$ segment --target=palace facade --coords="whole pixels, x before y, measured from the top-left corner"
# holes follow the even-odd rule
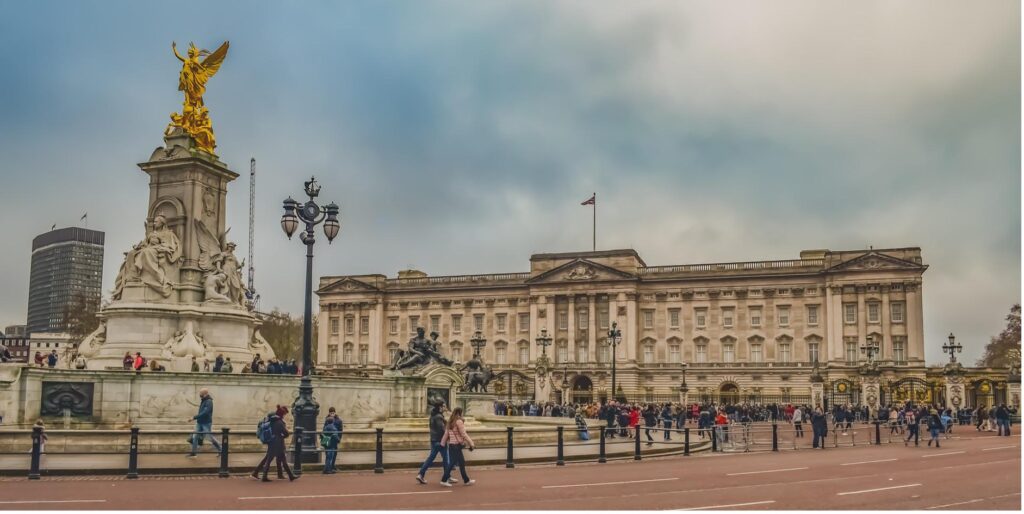
[[[532,255],[528,272],[434,277],[417,270],[400,271],[393,279],[384,275],[324,276],[319,282],[318,367],[331,374],[382,373],[419,327],[437,333],[442,351],[458,363],[473,356],[471,341],[478,330],[486,341],[481,358],[496,372],[491,391],[509,399],[597,401],[611,397],[613,361],[607,333],[614,323],[622,333],[614,361],[617,396],[642,401],[726,401],[803,402],[809,399],[812,382],[824,383],[826,403],[859,403],[861,379],[868,346],[874,346],[871,362],[880,381],[882,402],[912,398],[921,401],[945,401],[942,368],[929,369],[925,362],[922,304],[924,265],[919,247],[846,251],[808,250],[793,260],[648,266],[634,249]],[[970,392],[965,403],[1006,401],[1006,375],[984,370],[965,370]],[[537,344],[543,330],[552,341],[548,348]]]

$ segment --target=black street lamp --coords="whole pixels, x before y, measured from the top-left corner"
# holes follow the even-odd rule
[[[616,388],[616,375],[617,347],[621,342],[622,336],[621,331],[617,327],[617,322],[613,322],[611,328],[608,333],[607,344],[611,347],[612,353],[611,357],[612,365],[612,398],[614,400],[618,391]]]
[[[880,348],[877,341],[876,342],[873,336],[868,336],[866,339],[865,345],[861,346],[861,351],[867,355],[868,362],[872,364],[874,355],[880,352]]]
[[[320,191],[320,187],[312,176],[310,181],[304,183],[304,192],[310,199],[302,205],[289,196],[284,202],[284,213],[281,219],[282,228],[290,240],[301,222],[305,224],[305,228],[300,234],[300,239],[306,246],[306,264],[305,301],[303,331],[302,372],[298,395],[292,406],[295,428],[301,427],[307,435],[303,437],[302,446],[309,451],[304,452],[305,460],[319,462],[319,453],[315,452],[317,421],[320,407],[313,396],[313,388],[310,376],[312,372],[311,340],[312,336],[312,280],[313,246],[315,242],[314,228],[320,223],[324,223],[324,233],[330,244],[340,231],[340,223],[338,219],[339,208],[334,202],[322,207],[314,201]]]
[[[540,334],[535,340],[536,344],[542,348],[542,355],[546,356],[546,348],[552,344],[552,338],[548,336],[547,328],[541,330]]]
[[[481,331],[477,330],[474,334],[470,341],[471,346],[474,348],[474,358],[479,359],[481,350],[486,344],[486,339],[483,335]]]
[[[955,353],[961,353],[963,346],[955,341],[955,337],[953,333],[949,334],[948,339],[949,343],[942,346],[944,353],[948,353],[950,356],[950,363],[956,363]]]
[[[563,380],[561,384],[562,394],[561,403],[564,404],[568,403],[568,394],[567,392],[570,386],[568,379],[568,375],[567,366],[564,366],[563,371]]]

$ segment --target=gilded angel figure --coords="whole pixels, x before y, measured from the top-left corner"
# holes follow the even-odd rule
[[[191,42],[185,56],[180,55],[176,49],[176,43],[172,42],[172,52],[183,64],[179,76],[179,90],[185,93],[185,97],[181,116],[176,113],[171,114],[172,125],[182,128],[196,139],[198,147],[212,153],[215,146],[212,128],[204,104],[203,98],[208,80],[217,73],[227,54],[229,43],[225,42],[213,52],[199,49]]]

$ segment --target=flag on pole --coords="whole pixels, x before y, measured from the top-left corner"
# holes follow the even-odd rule
[[[589,205],[596,205],[596,193],[590,197],[590,198],[585,201],[580,204],[584,206]]]
[[[53,224],[51,228],[51,232],[53,230],[55,230],[56,226],[56,224]]]
[[[80,221],[86,220],[87,218],[87,212],[83,214],[83,215],[80,219]]]

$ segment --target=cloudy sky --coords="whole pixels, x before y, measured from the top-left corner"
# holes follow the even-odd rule
[[[229,222],[244,252],[248,209],[245,171],[251,156],[258,164],[256,268],[263,306],[301,311],[304,248],[279,231],[280,202],[313,173],[323,182],[323,198],[341,205],[344,228],[333,246],[318,245],[315,274],[387,273],[412,266],[434,275],[526,271],[531,253],[590,249],[590,210],[579,203],[597,190],[599,248],[636,248],[651,265],[796,258],[800,249],[920,246],[929,269],[924,278],[927,360],[938,361],[945,334],[955,331],[972,361],[1020,294],[1020,4],[1014,0],[975,2],[916,1],[430,2],[0,2],[0,219],[4,220],[0,273],[0,324],[25,322],[31,238],[51,227],[73,225],[87,211],[90,227],[107,232],[104,286],[110,290],[123,251],[141,238],[148,179],[137,167],[158,145],[169,113],[181,107],[171,41],[211,48],[228,39],[232,50],[207,94],[222,159],[244,176],[230,187]]]

